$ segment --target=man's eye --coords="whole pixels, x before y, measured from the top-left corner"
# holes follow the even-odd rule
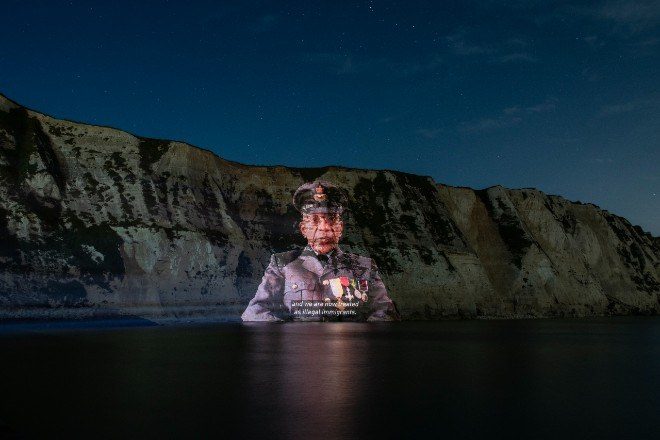
[[[324,218],[327,223],[334,223],[332,224],[338,223],[341,221],[341,217],[336,215],[332,216],[324,217],[317,216],[311,217],[311,216],[305,219],[306,222],[313,225],[318,225]]]

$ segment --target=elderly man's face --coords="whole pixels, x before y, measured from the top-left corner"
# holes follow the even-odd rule
[[[311,214],[304,214],[300,226],[301,233],[307,240],[309,245],[317,252],[323,254],[327,253],[337,246],[343,232],[343,222],[339,214],[329,213],[315,213]]]

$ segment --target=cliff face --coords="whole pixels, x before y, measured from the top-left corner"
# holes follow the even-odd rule
[[[531,189],[511,190],[498,186],[479,191],[436,184],[431,178],[390,171],[361,170],[332,167],[309,169],[248,166],[224,160],[212,153],[183,143],[141,138],[119,130],[58,120],[26,109],[0,96],[0,318],[40,316],[84,316],[116,313],[149,316],[221,316],[236,319],[256,290],[271,253],[304,244],[293,226],[298,216],[290,203],[292,193],[301,183],[321,176],[347,189],[350,201],[342,249],[372,256],[378,263],[391,296],[404,318],[568,316],[611,314],[657,314],[660,310],[659,240],[619,217],[590,204],[575,203]]]

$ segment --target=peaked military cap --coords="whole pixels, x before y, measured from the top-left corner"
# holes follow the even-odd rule
[[[347,202],[347,198],[343,190],[342,190],[330,182],[323,180],[314,180],[316,181],[304,183],[296,190],[293,196],[293,204],[296,209],[303,214],[316,213],[342,213]]]

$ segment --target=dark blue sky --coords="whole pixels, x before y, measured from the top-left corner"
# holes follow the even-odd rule
[[[101,2],[4,0],[0,42],[0,92],[24,105],[57,117],[120,128],[139,135],[181,140],[213,151],[224,158],[250,164],[302,166],[342,165],[350,167],[392,169],[432,176],[437,182],[479,188],[500,184],[510,188],[534,187],[548,193],[596,204],[660,235],[660,1],[549,2],[545,1],[415,1],[241,2],[105,1]]]

